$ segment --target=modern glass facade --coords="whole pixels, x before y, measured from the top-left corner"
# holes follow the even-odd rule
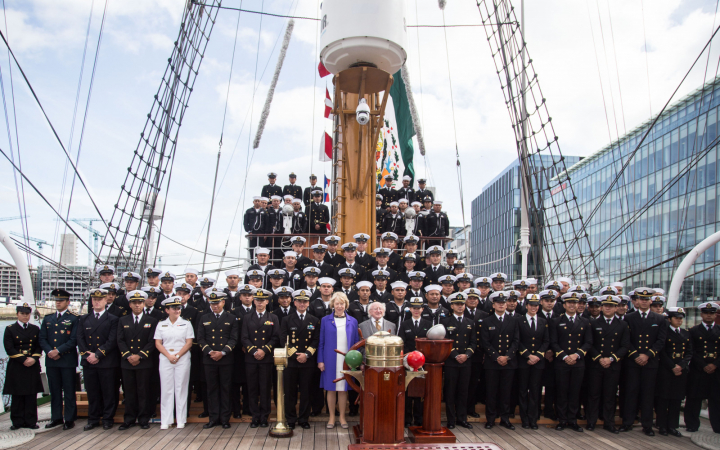
[[[471,223],[470,266],[467,271],[477,276],[488,275],[495,272],[504,272],[512,281],[521,277],[521,258],[519,254],[513,254],[518,248],[520,236],[520,169],[518,159],[511,164],[484,187],[481,194],[471,202]],[[540,276],[540,261],[536,252],[530,251],[527,276]],[[540,229],[531,217],[531,245],[537,249],[538,241],[535,231]],[[565,156],[566,168],[580,161],[579,157]],[[549,156],[543,156],[542,165],[538,162],[536,166],[549,167],[553,166]]]
[[[644,123],[620,139],[571,167],[553,181],[572,185],[582,216],[587,219],[599,204],[597,212],[586,225],[602,283],[623,281],[630,286],[660,287],[668,290],[674,271],[688,250],[707,237],[720,230],[720,210],[717,203],[720,196],[717,173],[718,106],[720,102],[720,77],[667,108],[651,130],[652,120]],[[699,301],[716,299],[720,294],[720,267],[715,267],[720,259],[720,250],[717,246],[699,257],[684,284],[679,303],[686,306]],[[560,236],[562,226],[566,234],[572,231],[566,217],[553,216],[552,202],[562,201],[570,190],[555,189],[552,198],[545,198],[545,235]],[[568,275],[570,265],[562,255],[565,251],[561,248],[544,262],[560,268],[559,273]],[[637,146],[641,145],[624,172],[603,201],[603,196]],[[583,248],[584,255],[590,255],[589,248]],[[620,228],[626,224],[630,224],[623,233]]]

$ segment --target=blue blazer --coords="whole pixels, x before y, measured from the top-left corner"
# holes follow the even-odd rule
[[[330,314],[322,318],[321,322],[319,346],[317,362],[325,364],[325,369],[321,374],[320,388],[329,391],[337,391],[336,386],[333,380],[336,379],[336,364],[338,354],[334,351],[337,347],[337,330],[334,319],[334,314]],[[346,312],[346,332],[348,349],[360,340],[358,332],[358,322]],[[350,389],[346,382],[345,390]]]

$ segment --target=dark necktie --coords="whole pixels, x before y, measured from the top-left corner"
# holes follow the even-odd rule
[[[58,312],[57,315],[57,319],[60,320],[62,315],[62,313]]]
[[[644,311],[642,314],[642,319],[644,320],[646,318],[646,314]]]
[[[611,323],[611,319],[607,319],[607,324],[610,325]]]
[[[146,308],[145,312],[146,314],[150,314],[150,308]]]
[[[26,330],[28,326],[28,324],[26,323],[24,323],[23,326],[24,329]]]
[[[304,319],[304,314],[300,314],[300,317],[301,323]]]
[[[95,315],[96,320],[99,320],[99,315],[100,317],[99,313],[96,312]]]
[[[707,330],[710,331],[711,331],[711,326],[710,325],[706,325]]]
[[[135,325],[138,325],[139,321],[139,320],[138,316],[135,316]]]
[[[288,315],[288,310],[285,308],[283,308],[283,311],[284,315]]]
[[[569,319],[570,324],[572,325],[574,323],[574,319],[575,318],[571,317]]]
[[[216,315],[216,319],[219,319],[220,314],[214,314]]]
[[[535,331],[535,324],[534,317],[531,317],[531,331]]]
[[[250,308],[245,308],[246,312],[250,312]]]
[[[499,322],[502,323],[503,321],[503,316],[500,316],[499,318]]]
[[[419,329],[419,322],[416,320],[414,321],[415,325],[415,330],[418,331]]]
[[[675,330],[678,335],[680,335],[680,329],[678,328]]]

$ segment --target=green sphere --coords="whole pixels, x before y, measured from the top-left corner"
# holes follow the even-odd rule
[[[345,363],[349,366],[351,370],[355,370],[359,367],[362,362],[363,357],[359,351],[355,350],[351,350],[346,354],[345,359]]]

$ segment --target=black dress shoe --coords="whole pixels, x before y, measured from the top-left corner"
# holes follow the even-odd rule
[[[465,421],[458,421],[457,424],[467,429],[472,429],[473,427],[469,422]]]
[[[107,423],[103,424],[103,430],[108,430],[112,428],[114,424],[112,423]]]
[[[525,429],[529,429],[530,427],[531,426],[527,423],[522,423],[522,428]]]
[[[209,422],[203,425],[203,429],[209,429],[214,427],[218,424],[216,422],[212,421]]]
[[[494,426],[494,422],[486,422],[485,427],[487,429],[492,429]]]
[[[455,424],[447,424],[446,428],[449,429],[455,429]]]
[[[259,426],[258,422],[254,421],[252,421],[250,425],[251,428],[257,428]]]
[[[223,429],[227,429],[231,427],[231,425],[227,422],[225,423],[223,423],[222,426]]]
[[[288,423],[288,428],[293,429],[293,431],[296,427],[296,424],[294,423]]]
[[[209,413],[203,412],[198,415],[198,418],[205,418],[209,417]]]
[[[99,426],[99,424],[95,423],[97,424],[88,424],[83,427],[84,431],[89,431]]]
[[[23,427],[17,427],[13,425],[11,425],[10,428],[11,431],[15,431],[20,429]]]
[[[686,431],[689,432],[696,432],[699,430],[696,428],[691,428],[690,427],[686,428]]]
[[[658,433],[663,436],[667,436],[668,435],[668,431],[667,428],[665,428],[661,427],[660,429],[659,427]]]
[[[122,431],[124,431],[136,425],[134,424],[136,423],[123,423],[119,426],[119,430]]]
[[[501,420],[500,422],[500,426],[510,430],[515,430],[515,427],[510,422],[505,420]]]
[[[309,423],[307,422],[300,422],[299,425],[302,429],[310,429],[311,427]]]
[[[595,424],[588,424],[586,427],[587,430],[590,431],[594,431],[595,429]]]
[[[311,412],[310,416],[312,417],[316,417],[320,415],[322,413],[318,412]]]
[[[267,428],[269,425],[267,420],[265,420],[259,423],[261,424],[259,426],[263,428]]]
[[[619,432],[627,432],[632,431],[633,427],[632,425],[624,425],[619,428]]]
[[[150,428],[149,424],[145,423],[146,424],[141,424],[140,427],[141,429],[145,430]]]
[[[242,418],[242,414],[235,414],[234,413],[233,418],[237,419],[241,419]]]
[[[581,427],[576,423],[569,423],[568,422],[567,427],[577,432],[582,432],[584,431],[582,427]]]
[[[648,436],[655,436],[655,434],[652,428],[643,428],[643,433]]]
[[[55,420],[45,425],[46,430],[47,429],[50,429],[56,426],[64,424],[62,419],[58,419],[60,420]]]
[[[533,430],[538,430],[538,425],[534,424],[529,427]]]
[[[467,415],[474,418],[480,418],[480,414],[479,414],[476,412],[468,412]]]
[[[579,414],[576,416],[577,420],[585,420],[586,418],[586,416],[582,414]]]
[[[35,429],[39,429],[39,427],[36,423],[35,425],[27,427],[24,428],[35,430]]]
[[[614,434],[619,434],[619,432],[617,428],[613,425],[603,425],[603,429],[610,432]]]
[[[563,431],[565,428],[565,424],[561,422],[556,425],[555,429],[559,431]]]
[[[73,428],[74,428],[75,425],[74,422],[70,421],[72,422],[65,422],[63,426],[63,430],[69,430]]]
[[[683,436],[678,430],[673,428],[669,428],[668,430],[668,434],[669,434],[676,437],[683,437]]]

